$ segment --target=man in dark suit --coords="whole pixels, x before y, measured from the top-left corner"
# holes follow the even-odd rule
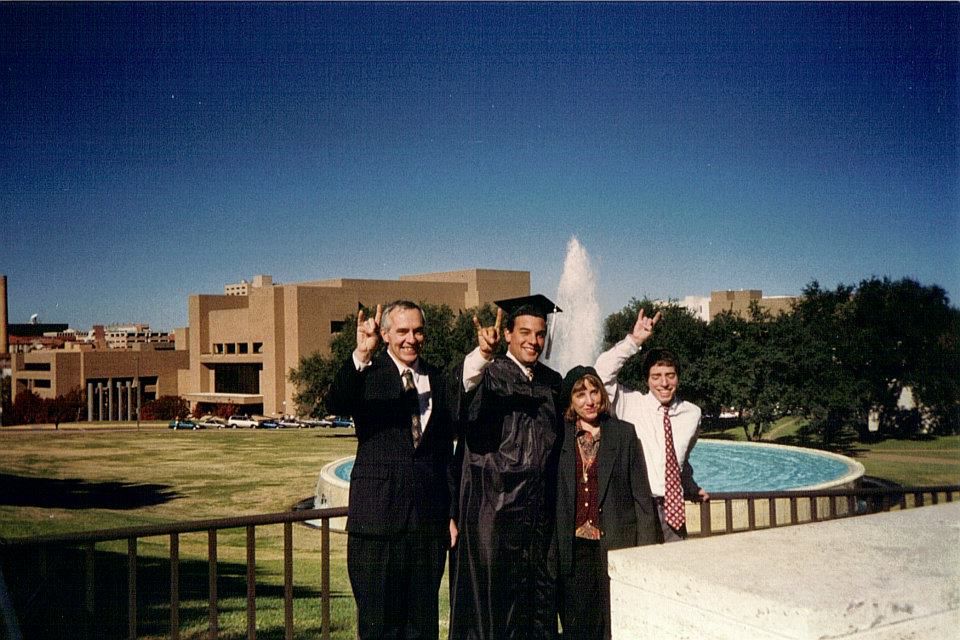
[[[348,571],[358,611],[358,637],[362,639],[438,639],[438,593],[448,548],[455,542],[449,522],[449,491],[446,472],[452,453],[452,431],[446,383],[440,370],[419,358],[425,339],[423,311],[411,301],[396,301],[370,319],[358,312],[356,349],[336,374],[326,403],[332,412],[353,415],[358,445],[350,486],[348,521]],[[376,352],[381,338],[387,349]]]

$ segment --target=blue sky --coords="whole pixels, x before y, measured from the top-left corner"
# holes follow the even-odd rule
[[[392,278],[405,274],[476,267],[530,270],[534,290],[555,293],[567,242],[574,234],[592,256],[603,314],[619,309],[632,297],[677,298],[730,288],[760,288],[768,295],[797,294],[814,279],[827,287],[875,276],[909,277],[945,288],[955,306],[960,295],[960,195],[957,3],[553,4],[104,3],[88,5],[3,3],[0,7],[0,272],[8,275],[10,322],[26,322],[31,314],[84,329],[95,323],[146,322],[161,330],[186,325],[188,294],[222,292],[222,285],[265,272],[281,283],[333,277]]]

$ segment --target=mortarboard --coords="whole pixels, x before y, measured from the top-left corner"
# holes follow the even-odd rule
[[[525,307],[531,307],[543,313],[547,319],[548,329],[548,333],[544,350],[543,358],[549,358],[550,352],[552,345],[553,329],[554,323],[550,322],[549,315],[553,313],[559,313],[563,311],[552,300],[541,294],[525,296],[495,301],[494,303],[504,311],[509,316],[514,314]]]

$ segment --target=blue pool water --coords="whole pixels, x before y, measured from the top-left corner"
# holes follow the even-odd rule
[[[758,491],[775,491],[821,484],[841,478],[851,470],[842,460],[818,453],[795,448],[761,446],[744,443],[714,442],[700,439],[691,454],[691,462],[695,471],[695,478],[702,487],[711,492]],[[353,464],[353,459],[336,466],[335,473],[338,478],[349,482]]]

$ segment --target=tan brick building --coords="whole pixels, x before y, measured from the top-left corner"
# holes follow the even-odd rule
[[[525,271],[471,269],[459,271],[402,276],[397,280],[340,279],[274,285],[271,276],[256,276],[252,282],[226,286],[224,295],[192,295],[189,299],[189,369],[180,374],[180,394],[192,403],[231,403],[242,406],[245,413],[281,414],[294,412],[295,387],[288,380],[289,371],[298,366],[301,358],[315,353],[328,354],[331,337],[342,328],[343,319],[357,311],[359,303],[369,307],[399,299],[446,305],[457,311],[500,299],[528,295],[530,291],[530,273]]]
[[[14,401],[18,393],[29,390],[41,397],[50,399],[67,394],[78,388],[87,391],[87,410],[85,418],[92,421],[107,420],[136,420],[136,407],[163,395],[177,395],[179,375],[188,368],[190,359],[187,350],[156,349],[154,345],[145,344],[122,350],[96,350],[89,348],[72,348],[12,354],[12,392]]]
[[[764,297],[761,290],[727,290],[723,291],[711,291],[709,306],[710,320],[725,311],[730,311],[744,318],[748,317],[750,306],[752,302],[756,301],[760,307],[775,316],[781,313],[789,312],[794,304],[800,298],[793,296],[772,296]]]

